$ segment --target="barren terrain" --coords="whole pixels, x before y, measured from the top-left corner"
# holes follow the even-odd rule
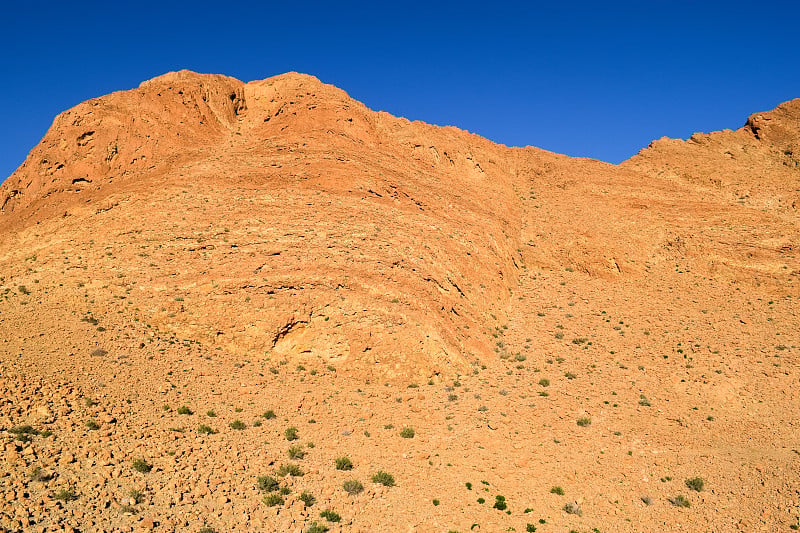
[[[800,525],[800,214],[800,99],[750,117],[741,129],[657,141],[620,166],[528,148],[508,148],[455,128],[433,126],[376,112],[313,77],[292,73],[254,82],[182,71],[144,82],[139,88],[93,99],[61,114],[28,159],[0,188],[0,531],[28,531],[434,531],[788,531]]]

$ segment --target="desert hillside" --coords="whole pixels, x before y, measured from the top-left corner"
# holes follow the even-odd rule
[[[509,148],[453,127],[437,127],[376,112],[311,76],[292,73],[252,82],[181,70],[62,112],[20,168],[0,186],[0,465],[0,531],[417,531],[781,531],[800,526],[799,332],[800,328],[800,99],[751,116],[741,129],[656,141],[620,166],[528,148]]]

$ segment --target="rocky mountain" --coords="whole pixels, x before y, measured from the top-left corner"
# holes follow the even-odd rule
[[[361,531],[408,529],[413,531],[586,530],[772,530],[798,523],[800,455],[796,428],[800,217],[800,99],[751,116],[741,129],[656,141],[620,166],[528,148],[505,147],[456,128],[413,122],[370,109],[314,77],[293,73],[251,82],[181,70],[84,103],[62,113],[19,169],[0,186],[0,374],[4,375],[0,420],[8,474],[0,478],[0,526],[6,530],[247,530],[304,531],[316,526]],[[281,477],[285,502],[268,506],[259,476],[272,475],[286,457],[290,427],[299,428],[305,476]],[[367,483],[375,470],[392,469],[397,487]],[[369,485],[362,494],[342,490],[347,476]],[[345,453],[356,466],[351,473],[332,466]],[[337,510],[343,523],[319,517],[323,506]],[[135,459],[156,467],[145,473],[130,466]],[[698,491],[684,480],[704,478],[707,489]],[[413,439],[396,435],[404,427],[417,429]],[[83,505],[57,496],[69,490]],[[316,508],[299,496],[315,493]]]

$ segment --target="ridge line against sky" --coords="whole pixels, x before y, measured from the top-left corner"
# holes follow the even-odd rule
[[[12,173],[39,141],[57,114],[90,98],[138,86],[140,82],[170,71],[183,69],[229,75],[247,82],[291,71],[311,74],[340,88],[370,108],[434,124],[455,126],[510,146],[531,145],[568,155],[620,162],[661,136],[686,138],[694,132],[741,128],[748,116],[800,95],[800,69],[795,68],[800,46],[795,27],[800,5],[788,2],[693,2],[689,1],[529,3],[454,2],[383,4],[362,2],[285,4],[242,2],[229,6],[200,1],[188,7],[145,1],[133,4],[88,1],[82,3],[38,2],[8,5],[0,25],[2,83],[0,87],[0,181]]]

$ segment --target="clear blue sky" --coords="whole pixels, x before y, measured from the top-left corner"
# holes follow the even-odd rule
[[[292,70],[309,73],[338,86],[373,109],[441,125],[455,125],[507,145],[532,145],[562,153],[620,162],[662,135],[685,138],[694,132],[740,127],[748,115],[800,95],[800,2],[671,0],[544,2],[280,2],[132,2],[76,2],[11,2],[4,4],[0,26],[0,181],[10,174],[45,133],[56,114],[88,98],[137,86],[141,81],[182,67],[205,73],[223,73],[249,82]]]

